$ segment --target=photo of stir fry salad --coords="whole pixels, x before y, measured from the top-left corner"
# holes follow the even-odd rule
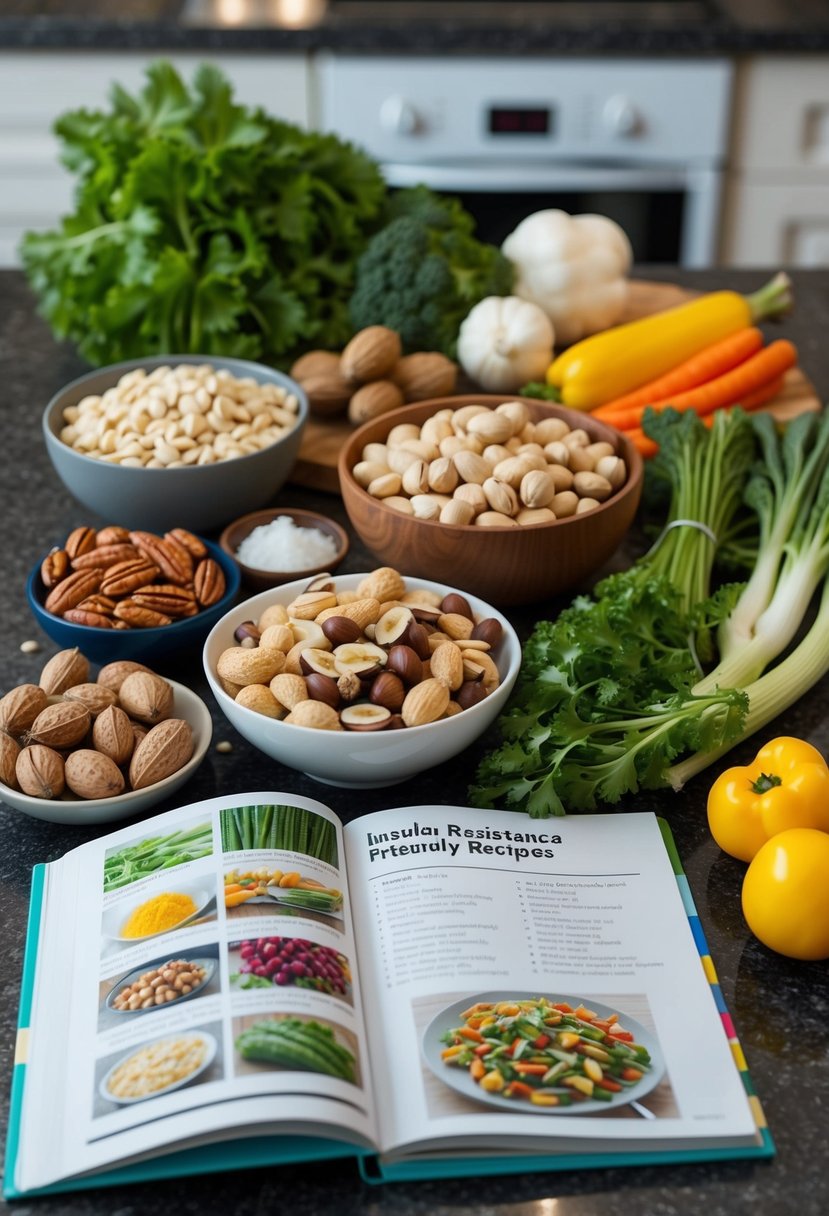
[[[424,1042],[427,1058],[434,1071],[437,1059],[449,1085],[462,1076],[463,1084],[453,1086],[502,1107],[510,1105],[527,1110],[573,1111],[589,1102],[591,1109],[623,1104],[653,1088],[662,1075],[661,1063],[654,1058],[655,1044],[642,1026],[606,1007],[542,997],[477,1000],[466,1008],[461,1004],[444,1011],[440,1020],[445,1028],[431,1027]],[[428,1041],[430,1030],[434,1041],[430,1052]]]

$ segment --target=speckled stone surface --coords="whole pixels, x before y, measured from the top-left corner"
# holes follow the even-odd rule
[[[640,2],[572,0],[461,3],[457,1],[395,4],[388,0],[331,0],[316,23],[300,29],[278,21],[279,5],[264,2],[225,7],[226,21],[216,24],[217,0],[74,0],[5,0],[0,9],[0,47],[153,51],[314,51],[323,49],[356,53],[443,55],[576,54],[675,55],[814,53],[829,50],[829,14],[824,0],[645,0]]]
[[[564,1216],[756,1216],[824,1216],[829,1209],[825,1119],[829,1101],[829,963],[796,963],[772,954],[749,936],[740,912],[741,865],[722,855],[706,833],[705,796],[715,767],[679,793],[629,798],[619,809],[653,809],[666,817],[674,832],[722,986],[779,1150],[773,1162],[730,1162],[605,1170],[578,1170],[507,1178],[371,1187],[360,1182],[350,1163],[279,1169],[96,1191],[12,1205],[19,1214],[58,1212],[81,1216],[151,1214],[260,1216],[288,1211],[294,1216]],[[21,273],[0,273],[0,408],[4,434],[0,449],[0,690],[37,678],[44,661],[56,649],[31,621],[24,593],[25,576],[42,554],[74,524],[112,522],[92,519],[55,483],[40,435],[41,412],[52,393],[86,368],[70,348],[56,343],[38,317]],[[389,790],[353,792],[323,786],[264,759],[229,727],[215,706],[196,657],[158,668],[198,690],[214,711],[215,741],[230,740],[233,750],[223,755],[213,749],[179,797],[161,809],[225,791],[268,787],[323,798],[345,819],[393,804],[464,802],[467,780],[487,742],[486,738],[457,760]],[[57,857],[94,835],[94,829],[62,827],[28,819],[0,802],[0,935],[4,958],[0,1020],[0,1136],[4,1143],[31,865]],[[804,372],[829,397],[829,272],[793,272],[797,306],[784,331],[798,343]],[[802,736],[829,755],[829,679],[824,679],[789,712],[729,755],[728,762],[747,763],[760,742],[782,732]],[[763,272],[667,272],[652,267],[643,274],[705,289],[728,286],[751,291],[765,280]],[[311,507],[347,521],[337,497],[286,487],[275,504]],[[509,613],[525,638],[537,618],[561,605],[547,604]],[[374,564],[356,541],[342,570],[360,571]],[[39,655],[22,654],[19,644],[34,637],[43,644]]]

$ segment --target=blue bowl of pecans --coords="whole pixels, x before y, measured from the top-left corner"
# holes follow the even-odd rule
[[[103,664],[122,659],[151,663],[161,656],[201,645],[213,626],[234,603],[240,588],[239,567],[215,544],[185,529],[175,528],[163,535],[115,526],[98,529],[81,525],[41,558],[28,577],[27,596],[32,613],[45,634],[62,649],[77,647],[93,663]]]

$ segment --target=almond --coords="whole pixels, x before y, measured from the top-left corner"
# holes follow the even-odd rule
[[[82,740],[91,727],[91,714],[80,702],[61,701],[48,706],[38,715],[27,734],[27,739],[58,750],[71,748]]]
[[[60,694],[73,685],[87,682],[89,678],[89,662],[76,647],[58,652],[45,665],[41,673],[39,683],[41,688],[49,695]]]
[[[430,665],[432,676],[445,684],[450,691],[457,691],[460,687],[464,680],[463,661],[459,647],[452,641],[441,643],[433,652],[431,656]]]
[[[89,749],[77,749],[66,758],[64,769],[66,785],[79,797],[86,799],[96,799],[113,797],[123,792],[125,783],[123,775],[114,761],[109,757],[95,750]]]
[[[369,624],[374,624],[379,619],[380,611],[380,600],[372,596],[367,596],[348,603],[340,603],[335,607],[324,609],[314,620],[321,626],[329,617],[338,616],[345,617],[354,621],[363,632]]]
[[[407,728],[432,723],[442,717],[446,710],[450,699],[448,686],[437,678],[430,677],[417,684],[408,691],[400,713]]]
[[[397,332],[385,326],[373,325],[360,330],[348,343],[342,353],[340,360],[340,370],[346,381],[353,385],[364,384],[369,381],[378,381],[388,376],[400,359],[402,351],[400,338]]]
[[[38,685],[24,684],[12,689],[0,699],[0,729],[12,736],[19,736],[30,728],[38,715],[48,704],[47,692]]]
[[[405,585],[401,574],[395,569],[391,567],[379,567],[372,571],[361,580],[357,588],[358,597],[368,597],[376,599],[381,603],[392,600],[398,600],[405,592]]]
[[[152,726],[172,715],[174,696],[172,686],[160,676],[150,672],[137,671],[126,676],[120,687],[118,695],[120,706],[128,715]]]
[[[309,699],[306,682],[302,675],[284,672],[277,675],[270,681],[269,688],[279,704],[289,711],[301,701]]]
[[[153,727],[137,745],[129,766],[129,779],[132,789],[143,789],[160,781],[176,772],[186,764],[193,755],[194,741],[191,727],[185,720],[170,718]]]
[[[277,700],[268,687],[260,684],[251,684],[241,688],[235,698],[236,703],[263,715],[273,718],[279,718],[285,715],[285,708]]]
[[[336,730],[342,729],[337,712],[332,707],[321,701],[309,699],[298,702],[284,720],[300,726],[319,729]]]
[[[111,759],[118,765],[125,764],[132,754],[136,741],[130,720],[125,711],[116,705],[112,705],[103,710],[94,720],[92,730],[92,741],[95,749]]]
[[[55,750],[42,744],[36,743],[24,748],[18,755],[15,767],[15,773],[19,787],[25,793],[33,797],[48,799],[59,797],[65,788],[64,765],[63,757]]]

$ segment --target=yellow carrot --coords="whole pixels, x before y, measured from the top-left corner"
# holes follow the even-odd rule
[[[732,291],[712,292],[674,308],[615,327],[576,343],[555,359],[548,369],[546,382],[558,388],[562,403],[570,408],[592,410],[657,378],[713,343],[762,319],[782,314],[791,306],[790,279],[781,273],[759,291],[747,297]]]

